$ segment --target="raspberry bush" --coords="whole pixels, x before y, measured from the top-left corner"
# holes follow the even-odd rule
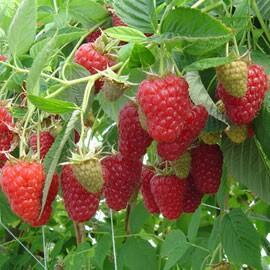
[[[34,269],[57,270],[176,270],[247,269],[270,270],[270,239],[269,235],[270,191],[270,112],[269,76],[270,70],[270,0],[241,0],[233,1],[189,0],[0,0],[0,270]]]

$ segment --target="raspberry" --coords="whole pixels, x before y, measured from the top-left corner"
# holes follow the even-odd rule
[[[164,176],[156,175],[150,180],[151,190],[153,195],[156,203],[158,205],[159,209],[163,216],[170,220],[177,219],[182,214],[184,205],[184,196],[186,188],[185,180],[180,179],[175,176]]]
[[[0,55],[0,63],[1,61],[4,62],[8,59],[7,58],[5,55]]]
[[[139,86],[137,95],[137,99],[146,118],[148,132],[152,138],[159,142],[174,142],[179,136],[185,127],[187,115],[190,111],[191,107],[188,91],[188,84],[184,78],[173,75],[168,75],[164,77],[154,77],[143,81]]]
[[[87,221],[92,218],[95,214],[99,206],[100,195],[95,193],[91,193],[84,189],[81,185],[77,180],[73,173],[72,169],[70,165],[65,165],[62,172],[61,177],[61,181],[63,196],[65,207],[71,219],[76,222],[83,222]]]
[[[95,31],[94,31],[87,36],[86,39],[87,42],[95,42],[101,35],[101,30],[99,29]]]
[[[81,65],[87,69],[91,74],[95,74],[99,71],[101,71],[106,70],[108,66],[109,67],[113,66],[115,63],[109,56],[100,52],[95,48],[94,43],[89,42],[84,44],[79,47],[75,54],[75,58],[74,58],[76,63]],[[103,86],[103,81],[99,79],[95,81],[95,87],[97,93]]]
[[[102,71],[111,66],[114,64],[113,60],[109,58],[110,57],[105,54],[103,54],[97,50],[94,46],[94,43],[86,43],[81,45],[78,49],[75,54],[75,62],[81,65],[87,69],[91,74],[95,74],[99,71]]]
[[[118,141],[120,153],[124,156],[133,159],[139,159],[146,153],[147,147],[151,144],[152,140],[149,136],[147,132],[141,127],[140,123],[137,109],[134,103],[129,102],[124,106],[120,112],[118,130],[119,128],[119,141]]]
[[[171,165],[173,168],[176,176],[182,179],[185,178],[187,178],[189,174],[191,165],[191,156],[190,152],[185,152],[184,154],[179,157],[180,158],[176,160],[171,162]]]
[[[201,144],[196,148],[192,149],[191,175],[192,175],[197,190],[204,194],[213,194],[217,192],[219,187],[222,173],[223,156],[221,151],[218,145],[211,145]]]
[[[6,161],[7,161],[7,158],[5,154],[0,154],[0,169],[4,166]]]
[[[223,65],[218,67],[217,70],[217,77],[220,82],[224,86],[226,90],[231,96],[238,97],[243,97],[245,94],[247,90],[248,67],[247,63],[243,61],[239,60],[238,61],[234,61],[228,64]]]
[[[75,144],[78,143],[80,139],[80,135],[77,130],[74,130],[74,140]]]
[[[50,187],[44,210],[40,218],[39,218],[41,207],[43,189],[45,182],[45,175],[43,165],[37,162],[22,161],[21,160],[14,162],[8,160],[2,170],[2,176],[0,180],[0,184],[10,203],[12,211],[20,217],[26,222],[33,226],[40,226],[46,224],[50,216],[52,210],[51,205],[58,191],[58,179],[57,175],[54,176]]]
[[[103,176],[105,181],[105,186],[104,191],[107,204],[110,208],[116,211],[126,208],[128,202],[136,189],[139,186],[142,167],[142,163],[138,160],[132,160],[125,158],[120,154],[108,156],[101,161],[102,165],[103,172]]]
[[[114,27],[121,26],[129,26],[123,22],[122,19],[113,12],[112,13],[112,24]]]
[[[141,178],[141,190],[144,202],[145,207],[147,208],[150,213],[159,213],[159,209],[155,201],[152,193],[151,190],[150,182],[153,176],[154,176],[154,172],[151,167],[143,166]]]
[[[105,79],[102,89],[102,90],[104,93],[105,98],[109,101],[115,101],[121,97],[127,88],[125,84],[118,83],[109,79]]]
[[[246,140],[248,135],[247,126],[243,125],[241,126],[230,126],[230,128],[225,129],[225,132],[226,134],[232,142],[239,144],[245,141]]]
[[[55,139],[54,138],[49,131],[41,131],[39,135],[40,153],[40,158],[43,159],[46,155],[54,142]],[[37,152],[38,145],[37,144],[38,137],[37,134],[32,134],[30,138],[29,142],[31,149],[35,152]]]
[[[184,195],[184,212],[187,213],[191,213],[196,211],[196,210],[199,206],[200,205],[203,194],[198,191],[195,186],[193,178],[190,176],[189,176],[186,182],[186,191]]]
[[[218,94],[224,104],[226,113],[229,119],[235,124],[241,125],[250,123],[256,116],[257,113],[261,107],[266,91],[268,86],[267,77],[264,70],[261,66],[253,64],[248,67],[248,82],[247,84],[248,88],[246,93],[244,97],[238,98],[234,97],[227,93],[225,89],[221,83],[217,88]]]
[[[95,193],[101,192],[103,187],[104,181],[102,175],[102,170],[101,165],[99,159],[93,157],[89,159],[78,162],[72,164],[72,168],[74,175],[80,183],[88,192]]]
[[[178,139],[172,143],[158,143],[157,147],[158,155],[165,160],[175,160],[179,158],[187,149],[196,138],[204,127],[206,123],[208,116],[206,109],[202,105],[193,106],[191,111],[188,115],[186,127],[180,134]]]
[[[203,131],[203,133],[202,131],[199,137],[203,142],[204,143],[209,145],[218,144],[221,140],[221,134],[218,130],[218,132],[207,132]]]

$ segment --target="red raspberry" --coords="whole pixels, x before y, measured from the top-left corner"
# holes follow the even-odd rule
[[[39,134],[40,152],[40,158],[42,159],[45,157],[53,143],[55,139],[54,138],[49,131],[43,131]],[[32,134],[30,138],[29,142],[31,149],[35,152],[37,152],[37,134]]]
[[[184,212],[187,213],[191,213],[196,211],[196,210],[199,206],[200,205],[203,194],[198,191],[195,186],[192,176],[189,176],[186,182],[186,191],[184,197]]]
[[[80,139],[80,135],[77,130],[74,130],[74,140],[75,144],[78,143]]]
[[[152,140],[146,131],[142,128],[140,124],[138,112],[135,104],[130,102],[124,106],[120,112],[119,119],[119,140],[118,142],[119,146],[119,150],[123,156],[133,159],[139,159],[146,153],[147,147],[151,144]]]
[[[127,24],[122,21],[122,19],[113,12],[112,15],[112,24],[114,27],[121,26],[128,26]]]
[[[108,156],[101,161],[103,171],[103,175],[105,182],[105,186],[104,190],[105,194],[105,198],[108,206],[113,210],[118,211],[127,207],[128,202],[136,189],[139,186],[142,167],[142,163],[138,160],[132,160],[125,158],[120,154]]]
[[[157,148],[158,153],[160,157],[161,157],[165,160],[175,160],[179,158],[187,149],[191,144],[199,135],[201,131],[204,127],[206,123],[208,117],[208,113],[206,109],[202,105],[193,106],[193,107],[188,116],[185,129],[181,132],[178,138],[175,142],[169,143],[158,143]]]
[[[65,207],[70,217],[74,221],[79,222],[83,222],[87,221],[92,218],[95,214],[99,206],[100,195],[98,194],[87,192],[81,185],[77,180],[74,175],[72,169],[70,165],[64,165],[61,176],[61,183],[63,196]]]
[[[255,118],[257,113],[260,109],[266,92],[268,87],[267,75],[262,67],[256,64],[248,66],[248,88],[245,95],[240,98],[234,97],[227,93],[223,86],[220,84],[217,89],[218,96],[223,102],[225,106],[226,113],[228,117],[233,123],[241,125],[242,124],[247,124],[251,122]]]
[[[8,199],[13,211],[26,222],[33,226],[40,226],[46,224],[50,216],[52,210],[51,205],[55,198],[58,190],[58,179],[57,175],[54,176],[52,181],[44,210],[40,219],[39,217],[41,209],[42,195],[46,177],[44,172],[43,165],[38,162],[21,161],[11,162],[7,161],[2,170],[2,175],[0,182],[2,188]]]
[[[81,45],[78,49],[75,54],[75,62],[81,65],[87,69],[91,74],[95,74],[99,71],[102,71],[113,65],[114,65],[114,61],[108,56],[107,55],[100,52],[95,48],[94,43],[86,43]]]
[[[4,62],[8,59],[7,58],[5,55],[0,55],[0,63],[1,61]]]
[[[188,84],[184,78],[178,77],[175,75],[169,75],[162,78],[156,77],[145,80],[140,84],[137,95],[137,98],[142,110],[145,115],[147,124],[148,131],[151,137],[159,142],[174,142],[179,136],[183,130],[184,130],[187,116],[191,108],[191,104],[188,92]]]
[[[194,180],[195,185],[198,191],[205,194],[213,194],[217,192],[219,187],[222,173],[223,156],[221,151],[218,145],[211,145],[201,144],[196,148],[192,149],[192,153],[191,174]]]
[[[86,37],[86,41],[89,42],[94,42],[100,37],[102,32],[100,31],[102,30],[98,29],[92,32]]]
[[[159,209],[155,201],[152,193],[151,190],[150,182],[153,176],[154,176],[154,172],[150,167],[144,166],[143,166],[141,178],[141,190],[144,202],[145,207],[147,208],[150,213],[159,213]]]
[[[160,211],[164,217],[171,220],[179,218],[183,211],[184,203],[184,196],[186,188],[185,180],[180,179],[175,176],[161,176],[157,175],[152,178],[150,183],[151,185],[151,190]]]
[[[4,166],[6,161],[7,161],[7,158],[5,154],[0,154],[0,169]]]

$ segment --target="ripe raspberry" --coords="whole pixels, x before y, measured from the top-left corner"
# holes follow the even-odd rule
[[[140,123],[137,109],[135,103],[129,102],[124,106],[120,112],[118,130],[119,128],[119,141],[118,141],[120,153],[124,156],[134,160],[139,159],[146,153],[147,147],[151,144],[152,140],[146,131],[141,127]]]
[[[99,71],[101,71],[106,70],[108,66],[109,67],[113,66],[116,63],[109,56],[105,54],[100,52],[95,48],[94,43],[89,42],[84,44],[79,47],[75,54],[75,58],[74,58],[76,63],[81,65],[87,69],[91,74],[95,74]],[[103,85],[103,80],[100,79],[96,80],[95,85],[96,92],[99,92]]]
[[[80,139],[80,135],[77,130],[74,130],[74,140],[75,144],[78,143]]]
[[[54,142],[55,139],[54,138],[49,131],[41,131],[39,135],[40,153],[40,158],[43,159],[46,155]],[[30,147],[34,152],[37,152],[38,145],[37,144],[38,137],[37,134],[32,134],[29,141]]]
[[[187,213],[191,213],[196,211],[196,210],[199,206],[200,205],[203,194],[198,191],[195,186],[193,178],[190,175],[186,181],[186,191],[184,195],[184,212]]]
[[[213,194],[217,192],[219,187],[222,173],[223,156],[221,151],[218,145],[209,145],[201,144],[196,148],[192,149],[192,153],[191,174],[194,180],[195,185],[198,191],[204,194]]]
[[[89,192],[94,193],[98,193],[102,191],[103,186],[104,182],[102,174],[102,170],[101,165],[99,159],[93,157],[93,158],[88,159],[83,161],[72,164],[72,168],[74,175],[82,186]]]
[[[152,138],[159,142],[174,142],[179,136],[183,130],[184,130],[187,116],[191,109],[191,104],[188,92],[188,84],[184,78],[173,75],[168,75],[162,78],[156,77],[145,80],[140,84],[137,95],[137,99],[142,110],[146,117],[148,132]]]
[[[33,226],[40,226],[46,224],[49,218],[52,210],[51,205],[56,196],[58,189],[58,179],[57,175],[54,176],[52,181],[44,210],[40,218],[39,217],[41,209],[42,196],[45,179],[45,175],[43,165],[37,162],[21,161],[22,160],[14,162],[8,160],[2,170],[2,176],[0,180],[1,186],[9,201],[12,211],[13,211],[26,222]]]
[[[127,88],[128,87],[124,84],[119,83],[111,80],[109,79],[105,79],[102,89],[102,90],[104,93],[105,98],[109,101],[115,101],[121,97]]]
[[[0,55],[0,63],[1,61],[4,62],[8,59],[7,58],[5,55]]]
[[[105,181],[105,186],[104,191],[107,204],[110,208],[116,211],[126,208],[128,202],[136,189],[139,186],[142,167],[142,163],[138,160],[132,160],[125,158],[120,154],[108,156],[101,161],[102,165],[103,172],[103,176]]]
[[[199,137],[204,143],[209,145],[218,144],[221,140],[221,132],[217,131],[219,132],[207,132],[203,131],[203,133],[202,131]]]
[[[187,151],[176,160],[171,162],[171,165],[174,170],[176,176],[182,179],[185,178],[187,178],[189,174],[191,166],[191,156],[190,152]]]
[[[247,89],[248,71],[248,66],[246,62],[239,60],[238,61],[234,61],[228,64],[227,64],[220,66],[216,69],[217,71],[217,77],[219,81],[224,87],[229,95],[236,97],[243,97],[246,93]]]
[[[62,172],[61,177],[61,183],[65,207],[68,213],[70,218],[74,221],[79,222],[83,222],[87,221],[92,218],[95,214],[99,206],[100,195],[98,194],[87,192],[81,185],[77,180],[73,173],[72,169],[70,165],[65,165]]]
[[[150,167],[144,166],[143,166],[141,178],[141,190],[144,202],[145,207],[147,208],[149,212],[155,214],[155,213],[159,213],[159,209],[155,201],[152,193],[151,190],[150,182],[153,176],[154,176],[154,172]]]
[[[112,13],[112,24],[114,27],[121,26],[128,26],[127,24],[122,21],[122,19],[113,12]]]
[[[218,87],[217,91],[219,96],[223,102],[225,106],[225,110],[228,117],[233,123],[238,125],[250,123],[256,116],[256,114],[260,109],[268,86],[267,77],[264,70],[261,66],[253,64],[248,67],[248,88],[246,93],[244,97],[238,98],[234,97],[228,94],[225,89],[221,83]]]
[[[158,143],[157,147],[158,155],[165,160],[175,160],[179,158],[187,149],[191,144],[198,136],[201,131],[204,127],[206,123],[208,117],[208,113],[204,107],[200,105],[196,105],[198,106],[194,106],[188,115],[187,122],[185,129],[181,132],[178,138],[175,142],[171,143]]]
[[[4,166],[6,161],[7,161],[7,158],[5,154],[0,154],[0,169]]]
[[[225,129],[225,132],[226,134],[232,142],[239,144],[243,142],[247,139],[248,132],[247,130],[247,126],[245,125],[241,125],[243,126],[230,126],[229,128]]]
[[[182,214],[184,205],[184,196],[186,189],[186,180],[180,179],[175,176],[162,176],[156,175],[150,180],[152,194],[153,194],[155,201],[159,208],[159,209],[163,216],[170,220],[177,219]]]
[[[98,29],[97,30],[92,32],[86,37],[86,41],[89,42],[95,42],[101,35],[101,31],[102,30]]]

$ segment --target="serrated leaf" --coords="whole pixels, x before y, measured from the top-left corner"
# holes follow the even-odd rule
[[[100,270],[104,269],[103,266],[106,257],[109,253],[112,245],[112,240],[111,235],[107,234],[98,239],[98,241],[97,245],[95,249],[95,255],[93,259],[95,263],[99,268]]]
[[[198,72],[188,72],[185,77],[188,82],[190,89],[189,87],[190,96],[192,100],[195,104],[200,104],[204,105],[210,115],[228,125],[224,115],[220,113],[216,105],[213,101],[202,83]]]
[[[248,187],[249,189],[266,202],[270,203],[270,170],[269,165],[254,138],[246,140],[243,144],[236,144],[232,143],[229,139],[225,138],[222,144],[222,149],[225,163],[228,169],[228,173],[241,183]]]
[[[270,0],[256,0],[256,3],[260,12],[264,19],[269,20],[270,18]]]
[[[262,269],[261,263],[260,248],[260,237],[258,233],[251,222],[250,222],[241,209],[234,209],[230,211],[230,213],[225,215],[222,222],[222,244],[226,254],[228,256],[229,260],[237,264],[246,264],[253,267],[257,269]]]
[[[222,216],[219,216],[214,219],[213,227],[210,236],[208,240],[208,248],[211,252],[215,252],[214,251],[221,240],[221,236]]]
[[[95,1],[91,0],[70,0],[69,3],[69,8],[68,6],[69,13],[75,20],[81,23],[86,26],[105,20],[108,15],[108,13],[106,9],[100,4]]]
[[[44,166],[46,174],[46,178],[44,187],[43,192],[42,201],[42,205],[41,214],[44,209],[45,204],[47,200],[48,193],[52,180],[54,174],[60,158],[61,156],[62,151],[69,137],[71,132],[73,131],[76,124],[79,118],[80,112],[81,111],[77,110],[73,112],[71,117],[67,125],[60,133],[57,137],[54,143],[51,147],[45,158],[44,162]]]
[[[154,13],[154,5],[152,0],[136,0],[138,1],[130,0],[113,0],[114,8],[118,16],[128,25],[140,30],[145,33],[153,33],[153,27],[151,22],[152,20],[152,16]]]
[[[270,93],[267,93],[260,113],[258,117],[254,120],[254,125],[256,136],[269,160],[270,160],[270,111]]]
[[[77,107],[76,105],[70,102],[64,101],[58,99],[50,98],[46,98],[32,95],[28,95],[28,98],[31,103],[41,110],[47,112],[55,114],[59,114],[66,113],[74,111]]]
[[[188,228],[188,232],[187,236],[190,242],[194,242],[196,239],[200,225],[201,215],[201,207],[199,207],[192,216],[191,221]]]
[[[230,40],[232,36],[232,31],[227,27],[220,21],[213,17],[197,9],[186,7],[179,7],[168,14],[164,20],[161,27],[161,40],[166,41],[172,41],[177,40],[182,42],[182,48],[186,48],[185,51],[190,54],[196,55],[200,55],[205,53],[218,47],[224,44]]]
[[[120,39],[118,40],[129,42],[138,42],[143,41],[147,39],[144,34],[144,33],[136,29],[130,27],[124,26],[119,26],[117,27],[113,27],[109,28],[104,31],[107,35],[113,38]]]
[[[38,96],[39,94],[39,86],[40,76],[42,71],[48,62],[48,61],[53,53],[56,43],[56,37],[55,35],[39,53],[36,58],[35,58],[27,78],[26,85],[27,93],[30,94],[30,93]]]
[[[176,264],[181,258],[184,254],[188,248],[189,246],[186,240],[186,238],[184,234],[181,230],[174,230],[169,233],[166,237],[161,247],[161,252],[160,256],[164,257],[168,257],[168,261],[167,259],[164,269],[164,270],[168,270]]]
[[[35,37],[36,29],[36,19],[37,15],[36,0],[23,0],[20,4],[19,8],[17,10],[15,15],[9,28],[8,35],[8,41],[9,47],[13,55],[19,56],[26,52],[34,41]]]
[[[192,71],[197,71],[215,67],[229,63],[234,60],[233,59],[232,57],[215,57],[213,58],[207,58],[201,59],[185,67],[184,66],[184,70],[187,72]]]

